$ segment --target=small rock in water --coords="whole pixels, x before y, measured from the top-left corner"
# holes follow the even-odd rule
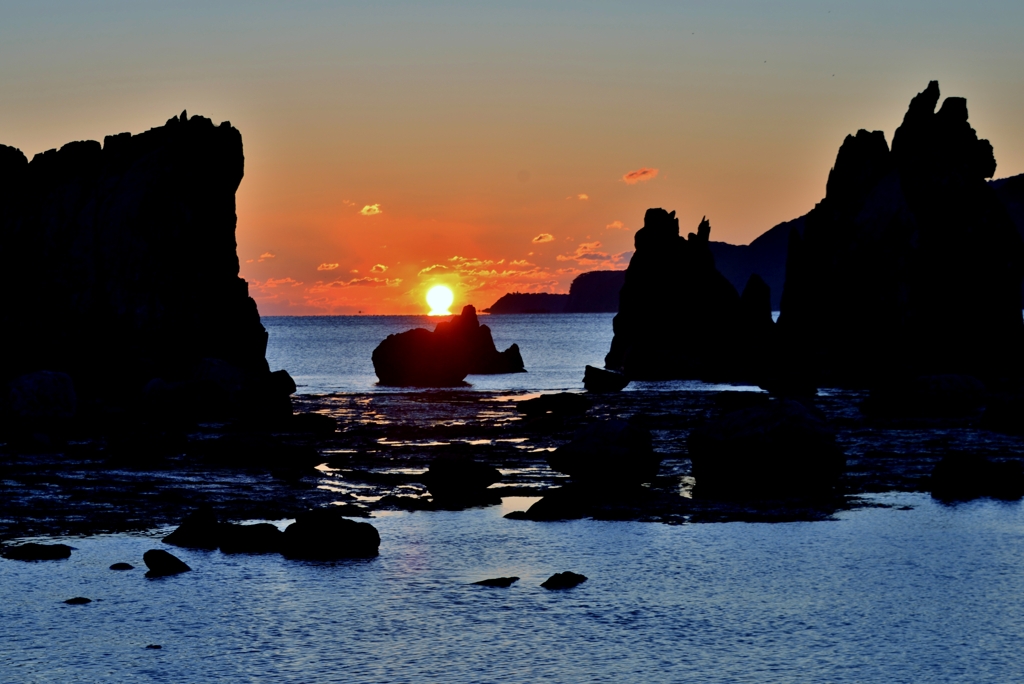
[[[16,546],[5,547],[0,551],[0,555],[8,559],[25,561],[48,560],[56,560],[68,558],[71,554],[71,547],[64,544],[49,544],[27,543]]]
[[[491,587],[498,587],[507,588],[520,579],[519,577],[501,577],[497,578],[486,579],[471,584],[482,586]]]
[[[163,550],[154,549],[145,552],[143,556],[144,561],[149,570],[146,574],[146,577],[160,577],[182,573],[192,570],[189,566],[171,554]]]
[[[586,576],[572,572],[566,572],[556,573],[541,584],[542,587],[551,590],[570,589],[588,580]]]
[[[122,562],[112,564],[109,568],[111,570],[122,571],[133,570],[134,566],[128,563]]]
[[[288,558],[308,560],[331,560],[343,558],[369,558],[377,556],[380,538],[376,529],[370,524],[346,519],[341,511],[334,508],[320,508],[298,514],[295,522],[287,527],[284,534],[283,554]]]
[[[147,649],[157,650],[162,649],[162,646],[157,644],[150,644],[145,647]]]
[[[217,548],[220,544],[222,532],[222,526],[214,512],[208,507],[204,506],[190,513],[182,522],[176,530],[163,539],[164,543],[186,548],[205,549],[212,550]]]
[[[88,598],[84,597],[76,597],[69,599],[65,600],[64,603],[70,605],[82,605],[87,604],[92,602],[92,600]]]
[[[227,554],[236,553],[276,553],[282,550],[284,535],[275,525],[268,523],[258,523],[251,525],[227,524],[222,525],[223,535],[220,547],[222,552]]]

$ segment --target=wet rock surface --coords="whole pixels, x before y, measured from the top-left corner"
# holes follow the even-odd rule
[[[343,504],[347,517],[366,516],[377,510],[424,510],[436,507],[423,476],[442,453],[452,448],[502,472],[501,481],[489,488],[501,496],[553,497],[543,505],[567,511],[554,518],[586,517],[669,522],[819,520],[860,504],[857,494],[890,491],[932,492],[931,471],[945,455],[963,453],[979,454],[996,463],[1019,463],[1024,456],[1024,436],[985,428],[985,417],[996,403],[1020,395],[1011,387],[989,396],[983,414],[940,418],[873,417],[859,410],[869,392],[856,390],[827,390],[812,399],[814,410],[823,414],[847,463],[827,500],[780,497],[775,475],[750,497],[737,500],[701,497],[695,480],[688,439],[691,432],[728,412],[769,403],[764,393],[649,389],[641,382],[620,393],[581,396],[588,405],[579,413],[528,415],[518,407],[538,396],[530,393],[441,390],[296,397],[297,407],[333,418],[338,430],[322,437],[308,432],[270,432],[278,440],[319,454],[320,464],[293,483],[273,477],[274,468],[240,459],[235,466],[206,460],[193,446],[244,429],[233,423],[208,423],[177,431],[136,431],[130,442],[98,429],[72,431],[65,446],[49,451],[25,451],[11,443],[0,445],[0,537],[7,539],[47,535],[127,531],[179,525],[190,512],[208,504],[220,521],[287,520],[308,509]],[[555,494],[569,483],[569,477],[551,469],[546,460],[554,450],[570,443],[579,429],[610,420],[627,420],[641,415],[661,465],[653,481],[639,488],[620,486],[582,497],[572,492]]]

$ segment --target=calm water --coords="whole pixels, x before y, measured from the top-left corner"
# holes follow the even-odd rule
[[[395,391],[391,388],[378,386],[371,359],[373,350],[387,336],[417,327],[434,328],[439,319],[426,316],[327,316],[323,317],[262,317],[269,334],[267,358],[273,370],[287,369],[296,382],[300,394],[346,392]],[[583,389],[582,379],[585,365],[602,366],[612,340],[612,314],[542,314],[481,316],[479,320],[491,328],[496,347],[502,351],[514,343],[519,345],[528,373],[491,376],[471,375],[466,378],[473,388],[483,390],[503,390],[558,391]],[[628,389],[689,388],[719,389],[719,386],[696,382],[632,383]]]
[[[508,499],[505,506],[461,512],[398,513],[374,519],[383,541],[376,560],[322,565],[289,562],[280,558],[175,550],[195,571],[175,577],[147,581],[140,570],[118,573],[106,568],[116,560],[141,565],[142,551],[161,545],[154,537],[122,535],[71,540],[77,550],[67,562],[27,563],[0,560],[0,681],[115,681],[600,682],[1008,682],[1024,680],[1024,512],[1021,505],[984,501],[949,509],[921,494],[879,496],[877,500],[914,509],[864,509],[841,514],[839,521],[818,523],[666,525],[585,521],[541,523],[500,519],[505,510],[524,508],[528,501]],[[550,574],[565,569],[584,573],[591,579],[574,590],[550,593],[537,585]],[[472,580],[518,574],[521,582],[505,590],[469,586]],[[67,606],[61,601],[79,594],[95,600],[87,606]]]

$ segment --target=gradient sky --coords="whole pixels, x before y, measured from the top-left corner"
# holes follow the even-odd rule
[[[234,124],[243,134],[247,167],[238,195],[238,250],[243,272],[262,314],[421,313],[427,286],[443,281],[456,289],[456,305],[488,306],[507,290],[565,292],[576,273],[601,268],[624,268],[647,206],[677,210],[685,233],[708,215],[713,239],[744,244],[777,223],[804,214],[823,196],[826,177],[844,136],[861,128],[883,130],[890,141],[911,97],[936,78],[944,95],[966,96],[973,126],[995,146],[999,178],[1024,171],[1024,2],[549,2],[523,3],[273,2],[33,2],[0,2],[0,142],[21,148],[28,156],[76,140],[155,127],[182,110]]]

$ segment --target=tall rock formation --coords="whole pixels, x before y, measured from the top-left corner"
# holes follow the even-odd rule
[[[1024,331],[1021,313],[1022,243],[1003,203],[985,180],[994,174],[996,165],[991,145],[970,127],[965,99],[948,97],[936,112],[940,89],[935,81],[913,99],[889,150],[882,132],[861,131],[845,139],[828,180],[825,198],[805,218],[804,235],[792,231],[779,327],[787,348],[823,384],[857,386],[886,382],[896,377],[959,372],[990,379],[1019,374]]]
[[[71,374],[79,395],[89,403],[133,405],[154,380],[164,389],[190,382],[217,386],[235,399],[245,397],[260,406],[265,398],[280,411],[289,411],[287,394],[295,389],[288,379],[271,376],[265,357],[267,335],[245,281],[240,278],[235,239],[235,192],[243,176],[242,135],[226,121],[217,126],[208,119],[183,113],[165,125],[134,136],[128,133],[105,137],[104,142],[80,141],[36,155],[30,163],[18,149],[0,145],[0,254],[9,282],[16,284],[0,313],[7,349],[0,370],[4,382],[22,374],[43,369]]]
[[[607,368],[623,372],[631,379],[695,379],[741,381],[757,381],[760,374],[760,355],[771,346],[772,322],[768,288],[760,278],[752,278],[742,299],[733,286],[717,269],[709,245],[710,225],[705,218],[696,232],[683,239],[675,213],[658,208],[647,209],[643,227],[635,235],[635,252],[630,262],[620,294],[618,315],[613,319],[614,339],[604,362]]]

